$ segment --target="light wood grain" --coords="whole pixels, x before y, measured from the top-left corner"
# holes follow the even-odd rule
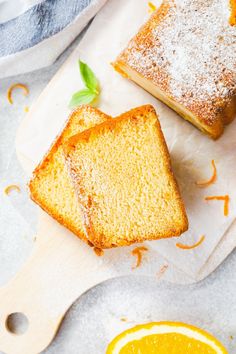
[[[1,330],[0,343],[0,351],[9,354],[36,354],[42,351],[53,339],[63,318],[66,311],[75,300],[79,296],[87,290],[100,282],[109,278],[110,274],[106,267],[88,246],[80,241],[73,235],[68,232],[44,213],[40,211],[39,231],[34,250],[30,258],[18,274],[10,283],[0,290],[0,326]],[[6,326],[6,320],[9,314],[17,312],[20,312],[26,315],[29,321],[29,327],[25,334],[17,335],[9,332]]]

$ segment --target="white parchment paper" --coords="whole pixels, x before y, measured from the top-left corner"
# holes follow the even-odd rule
[[[179,269],[194,280],[198,280],[205,276],[217,266],[236,245],[236,227],[232,224],[236,215],[236,180],[235,176],[236,162],[236,121],[226,128],[224,135],[217,142],[209,139],[167,107],[135,84],[125,79],[115,72],[110,64],[150,15],[146,0],[110,0],[95,19],[79,46],[49,84],[33,107],[20,128],[17,139],[17,152],[29,163],[29,170],[38,163],[63,125],[69,113],[68,103],[72,94],[83,87],[79,73],[77,61],[79,57],[91,66],[99,80],[102,91],[98,107],[106,113],[115,116],[136,106],[149,103],[153,104],[157,111],[166,140],[171,154],[173,169],[177,178],[186,207],[189,220],[189,230],[178,239],[161,240],[147,243],[151,253],[160,254]],[[216,183],[206,188],[198,188],[194,182],[209,178],[212,173],[211,159],[214,159],[217,167],[218,177]],[[205,196],[222,195],[230,195],[229,216],[223,216],[223,201],[204,201]],[[103,259],[110,258],[109,254],[117,257],[121,266],[126,264],[127,253],[124,249],[107,251]],[[193,250],[183,250],[176,247],[176,242],[191,244],[197,242],[201,235],[205,235],[205,241],[197,248]],[[153,266],[149,269],[155,269],[155,257],[148,257]],[[158,6],[161,1],[152,1]]]

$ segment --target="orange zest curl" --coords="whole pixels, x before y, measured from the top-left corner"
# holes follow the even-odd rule
[[[148,2],[149,12],[150,13],[154,12],[157,8],[156,7],[152,2]]]
[[[236,24],[236,0],[230,0],[230,4],[231,14],[229,20],[229,22],[231,26],[235,26]]]
[[[137,257],[137,261],[135,267],[134,265],[133,270],[134,268],[138,268],[141,265],[142,261],[142,252],[147,251],[148,251],[148,248],[144,246],[140,246],[142,247],[136,247],[136,248],[132,250],[132,255]]]
[[[224,195],[226,196],[209,196],[205,197],[206,202],[207,201],[214,200],[219,200],[224,201],[224,216],[228,216],[229,212],[229,195]]]
[[[186,244],[177,243],[176,246],[177,247],[181,249],[188,250],[193,249],[197,247],[202,244],[205,239],[205,237],[206,236],[202,235],[199,240],[199,241],[192,245],[184,245]]]
[[[12,85],[11,85],[8,90],[7,94],[7,98],[10,104],[13,104],[12,93],[14,89],[19,88],[23,90],[24,97],[25,95],[26,97],[29,93],[29,90],[27,86],[23,84],[19,83],[17,83]]]
[[[4,193],[7,195],[8,195],[14,190],[18,192],[19,194],[21,191],[21,190],[19,186],[14,184],[8,186],[4,189]]]
[[[196,182],[196,186],[197,185],[201,187],[206,187],[214,183],[215,183],[215,182],[217,178],[217,171],[216,167],[215,162],[214,160],[211,161],[213,168],[213,173],[210,179],[208,180]]]

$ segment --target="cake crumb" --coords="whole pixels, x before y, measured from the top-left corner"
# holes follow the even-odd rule
[[[127,322],[127,318],[126,317],[122,317],[120,320],[123,322]]]
[[[157,278],[160,279],[164,274],[167,270],[169,266],[167,265],[169,264],[165,264],[161,266],[160,269],[157,274]]]
[[[94,251],[96,255],[100,257],[104,255],[104,251],[100,248],[96,247],[94,247]]]

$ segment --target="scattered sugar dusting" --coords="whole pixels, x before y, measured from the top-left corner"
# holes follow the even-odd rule
[[[162,9],[163,14],[167,9],[167,15],[163,15],[163,19],[159,21],[157,26],[148,31],[148,35],[139,36],[137,40],[131,41],[125,55],[130,66],[147,78],[151,79],[181,103],[190,103],[195,101],[204,102],[215,102],[222,99],[226,100],[236,94],[236,27],[229,25],[230,11],[229,0],[167,0]]]

